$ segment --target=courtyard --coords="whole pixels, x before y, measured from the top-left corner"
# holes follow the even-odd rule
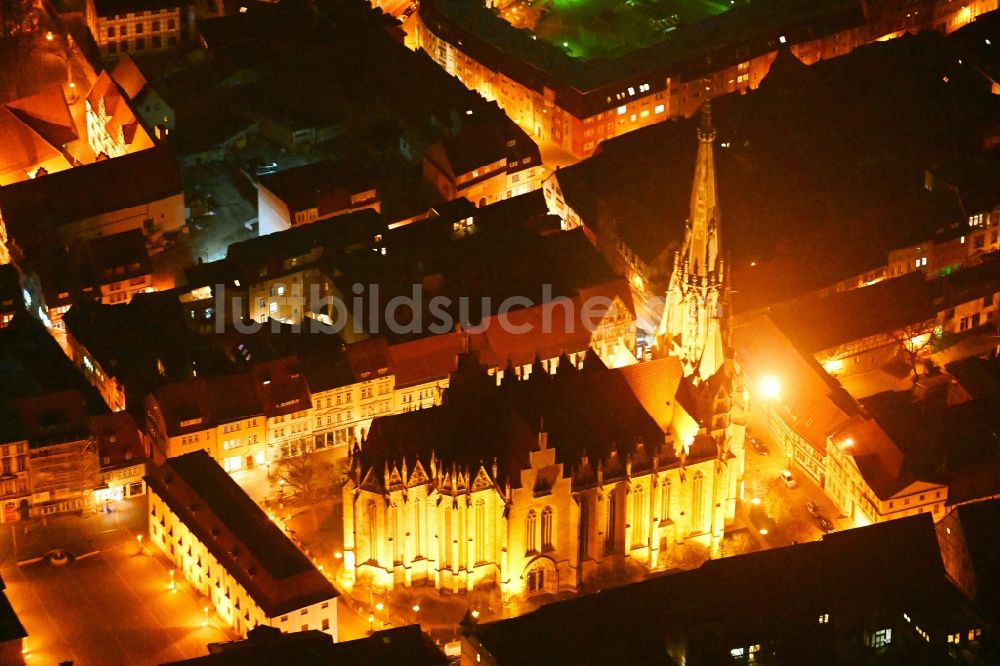
[[[499,15],[516,27],[529,29],[538,38],[563,49],[572,56],[584,59],[614,58],[664,40],[672,31],[722,13],[747,0],[512,0],[498,5]]]

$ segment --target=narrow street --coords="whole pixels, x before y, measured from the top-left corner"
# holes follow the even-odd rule
[[[744,513],[748,515],[752,508],[759,507],[767,517],[774,521],[774,529],[760,536],[767,547],[777,547],[820,539],[823,534],[816,519],[811,516],[806,508],[806,502],[811,501],[820,507],[823,516],[832,522],[836,529],[852,527],[849,520],[841,516],[833,503],[807,473],[791,460],[788,452],[773,440],[769,432],[767,418],[761,406],[754,401],[748,421],[748,436],[752,436],[764,443],[768,450],[768,455],[758,454],[748,443],[746,450]],[[797,487],[790,489],[779,476],[779,472],[786,469],[791,471]],[[753,523],[748,517],[748,526]]]

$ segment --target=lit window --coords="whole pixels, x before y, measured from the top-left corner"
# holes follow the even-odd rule
[[[628,89],[628,93],[630,96],[634,96],[635,95],[635,91],[634,87],[629,87]]]
[[[665,105],[663,104],[659,104],[654,107],[654,110],[655,114],[660,114],[664,113],[665,109]]]
[[[882,647],[891,643],[892,629],[890,628],[884,628],[876,631],[868,636],[868,643],[870,647],[877,648]]]
[[[619,115],[623,115],[625,114],[627,110],[625,105],[624,105],[617,107],[617,114]]]
[[[271,302],[269,307],[269,311],[272,313],[276,313],[278,309],[278,304],[275,302]]]
[[[829,621],[829,615],[825,613],[818,616],[818,623],[821,624],[827,624]]]

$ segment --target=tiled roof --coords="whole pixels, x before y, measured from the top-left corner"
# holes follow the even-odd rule
[[[152,491],[159,496],[270,618],[323,601],[336,599],[337,593],[333,586],[280,530],[234,480],[206,452],[198,451],[166,460],[165,464],[149,469],[146,479]]]
[[[118,84],[129,99],[134,100],[148,84],[147,80],[133,58],[127,53],[122,53],[119,57],[117,63],[111,73],[111,78]]]
[[[673,418],[673,408],[679,384],[683,376],[682,363],[678,358],[669,356],[620,368],[616,370],[628,384],[635,396],[664,432],[668,431]]]
[[[89,258],[94,271],[94,277],[103,283],[132,278],[137,276],[149,274],[152,270],[143,232],[137,229],[92,239],[87,242]],[[125,272],[115,272],[121,268]]]
[[[812,358],[799,352],[775,324],[766,316],[758,316],[737,326],[734,335],[737,357],[747,375],[756,379],[769,375],[779,378],[781,386],[780,396],[771,408],[780,414],[793,414],[792,426],[821,453],[825,451],[828,437],[834,436],[836,445],[851,437],[856,445],[840,450],[854,458],[864,479],[880,499],[887,499],[911,482],[914,476],[903,466],[903,454],[900,448],[875,420],[863,417],[861,408]]]
[[[61,154],[57,147],[48,142],[7,107],[0,105],[0,145],[5,146],[0,158],[0,173],[17,171],[19,180],[25,178],[25,174],[38,165],[50,160],[60,158]],[[70,163],[63,158],[64,168],[70,168]]]
[[[57,147],[62,146],[79,138],[61,86],[57,85],[50,85],[33,95],[9,102],[5,107],[52,145]]]
[[[472,348],[473,339],[479,344],[480,340],[461,332],[453,332],[448,334],[429,336],[389,346],[389,354],[392,371],[395,375],[396,388],[403,388],[427,382],[446,379],[456,368],[458,356]]]
[[[182,435],[257,415],[272,416],[287,414],[308,409],[312,406],[309,387],[302,373],[300,361],[295,356],[256,362],[248,372],[210,377],[197,377],[164,385],[155,392],[165,422],[168,436]]]
[[[672,461],[674,452],[660,451],[666,436],[620,374],[606,368],[594,357],[578,370],[564,356],[554,377],[537,363],[529,379],[520,380],[508,373],[499,388],[473,354],[460,357],[442,406],[376,419],[362,448],[362,466],[380,476],[385,464],[400,464],[406,459],[411,468],[418,458],[429,474],[432,453],[439,469],[450,470],[453,464],[474,474],[481,463],[487,467],[496,459],[500,476],[516,487],[520,482],[520,470],[526,466],[529,452],[537,449],[538,434],[543,428],[559,462],[567,464],[566,475],[586,458],[596,462],[615,455],[622,461],[643,445],[645,452],[657,452]]]
[[[923,273],[915,272],[862,288],[836,292],[828,296],[813,298],[771,311],[771,318],[802,352],[812,354],[871,336],[892,332],[933,319],[937,311]]]
[[[115,469],[143,463],[146,457],[138,426],[132,416],[125,411],[111,413],[94,416],[90,422],[90,429],[97,441],[102,470]]]

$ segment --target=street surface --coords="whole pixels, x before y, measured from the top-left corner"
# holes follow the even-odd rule
[[[148,543],[143,543],[141,553],[136,535],[145,526],[145,498],[128,501],[129,505],[120,515],[101,513],[86,516],[61,518],[33,528],[11,549],[11,530],[0,535],[5,556],[0,571],[7,587],[6,593],[29,634],[26,644],[30,663],[47,665],[72,660],[76,666],[119,664],[153,664],[205,655],[207,643],[230,640],[236,637],[218,625],[213,616],[204,612],[205,601],[178,576],[174,592],[168,590],[170,562]],[[55,566],[46,559],[33,559],[46,545],[95,546],[67,565]],[[26,558],[17,565],[13,551]]]

